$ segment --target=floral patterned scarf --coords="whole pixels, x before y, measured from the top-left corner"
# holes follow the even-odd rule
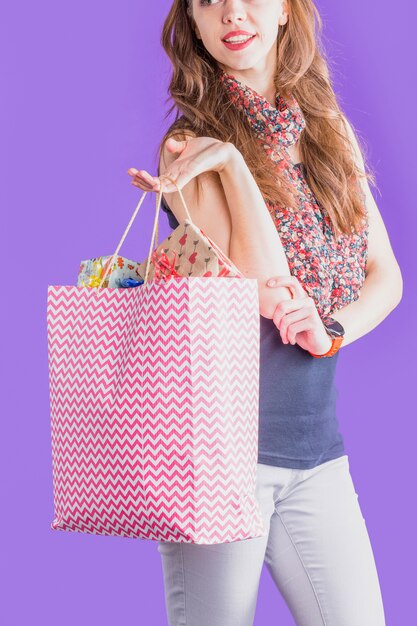
[[[221,70],[220,79],[234,105],[246,114],[249,123],[270,157],[296,185],[299,199],[299,207],[296,211],[267,203],[285,251],[291,274],[297,277],[308,294],[315,300],[319,313],[323,317],[357,299],[364,281],[368,247],[368,221],[360,233],[342,234],[336,239],[333,232],[330,217],[314,196],[307,182],[303,164],[294,164],[287,149],[297,142],[306,124],[301,108],[293,97],[286,100],[277,92],[275,107],[260,94],[225,71]]]

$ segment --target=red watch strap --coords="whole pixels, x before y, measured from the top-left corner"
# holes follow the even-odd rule
[[[332,344],[330,348],[327,353],[321,355],[317,355],[310,352],[309,351],[310,355],[316,358],[329,357],[334,355],[339,349],[343,341],[344,337],[342,336],[337,336],[332,338]]]

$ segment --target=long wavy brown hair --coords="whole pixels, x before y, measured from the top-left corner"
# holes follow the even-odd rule
[[[284,97],[295,96],[305,117],[306,125],[300,137],[300,150],[306,169],[307,182],[321,206],[328,212],[335,234],[356,232],[363,226],[366,213],[363,194],[358,180],[365,176],[373,185],[375,179],[364,159],[365,149],[355,132],[365,166],[365,173],[358,167],[343,115],[332,86],[329,68],[321,38],[322,22],[318,11],[312,0],[289,0],[289,18],[286,24],[279,27],[277,41],[277,63],[274,81],[276,89]],[[265,200],[279,206],[295,210],[297,206],[295,187],[281,171],[271,166],[270,158],[251,128],[244,113],[234,107],[219,77],[220,69],[216,61],[197,37],[193,25],[192,0],[174,0],[163,26],[161,43],[172,63],[173,69],[168,91],[168,101],[174,101],[166,114],[165,119],[176,109],[175,120],[167,130],[159,147],[159,157],[167,139],[172,136],[182,139],[188,130],[194,136],[206,136],[233,143],[242,154]]]

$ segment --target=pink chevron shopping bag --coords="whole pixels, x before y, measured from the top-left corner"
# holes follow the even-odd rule
[[[48,286],[47,313],[54,511],[51,529],[155,540],[208,544],[222,543],[262,536],[265,532],[255,492],[258,446],[259,368],[259,305],[257,280],[238,277],[172,277],[151,281],[134,288],[93,288],[82,286]]]

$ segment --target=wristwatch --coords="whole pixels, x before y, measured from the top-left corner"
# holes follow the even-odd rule
[[[325,327],[327,332],[332,338],[332,343],[330,348],[327,353],[321,355],[317,355],[310,352],[311,356],[318,358],[329,357],[333,356],[339,349],[343,341],[344,337],[345,331],[343,327],[340,323],[330,316],[326,316],[322,321]]]

